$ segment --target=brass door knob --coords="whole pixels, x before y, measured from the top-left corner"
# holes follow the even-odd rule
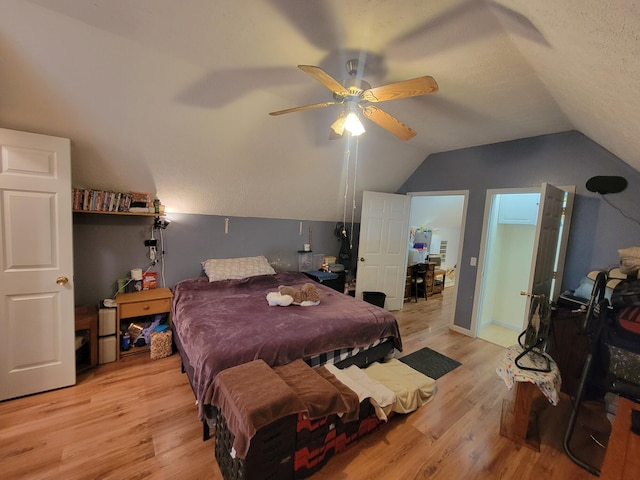
[[[66,276],[58,276],[56,280],[56,284],[60,286],[67,284],[69,280],[68,279]]]

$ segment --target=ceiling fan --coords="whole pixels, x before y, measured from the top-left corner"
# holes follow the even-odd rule
[[[298,65],[300,69],[321,83],[327,88],[333,92],[333,101],[311,104],[269,113],[273,116],[305,110],[326,107],[339,104],[345,107],[331,126],[330,139],[340,138],[346,130],[357,136],[365,131],[358,117],[358,110],[362,111],[364,116],[378,125],[392,133],[402,140],[409,140],[417,134],[414,130],[391,115],[371,104],[392,100],[434,93],[438,91],[438,86],[435,80],[430,76],[425,76],[372,88],[368,82],[357,79],[358,65],[358,59],[353,59],[346,62],[346,67],[349,77],[343,84],[333,78],[318,66]]]

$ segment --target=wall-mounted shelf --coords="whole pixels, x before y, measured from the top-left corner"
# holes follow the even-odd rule
[[[112,212],[104,211],[82,210],[75,210],[74,208],[73,213],[99,214],[104,215],[121,215],[134,216],[155,217],[162,216],[162,214],[158,213],[133,212]]]
[[[72,192],[72,211],[75,213],[93,213],[123,215],[146,216],[156,217],[164,215],[164,207],[157,198],[153,200],[154,196],[150,193],[136,192],[120,192],[104,190],[86,189],[73,187]]]

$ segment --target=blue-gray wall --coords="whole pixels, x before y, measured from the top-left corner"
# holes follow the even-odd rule
[[[399,189],[398,193],[434,191],[470,190],[461,265],[457,274],[458,290],[455,324],[463,328],[470,328],[477,268],[469,265],[470,257],[479,257],[486,189],[532,187],[547,182],[557,185],[577,185],[563,285],[564,289],[575,287],[586,272],[598,268],[605,268],[619,263],[617,249],[640,245],[640,227],[637,222],[638,216],[640,173],[577,131],[562,133],[430,155]],[[337,256],[341,246],[333,233],[335,222],[304,222],[301,236],[299,220],[290,220],[230,217],[228,234],[224,233],[225,216],[171,214],[172,224],[163,232],[165,243],[165,286],[172,287],[180,280],[201,275],[201,261],[211,257],[224,258],[239,256],[264,255],[272,262],[278,262],[282,270],[297,270],[297,252],[308,239],[308,227],[313,227],[314,252]],[[126,277],[132,268],[145,268],[148,264],[148,251],[143,242],[150,237],[153,218],[75,213],[74,221],[75,304],[92,304],[114,295],[117,279]],[[586,180],[595,175],[622,175],[630,184],[622,193],[606,195],[606,199],[636,221],[628,219],[599,195],[585,190]],[[353,247],[358,243],[358,225],[354,225]]]
[[[576,185],[576,192],[562,289],[574,288],[588,271],[619,264],[618,249],[640,245],[639,205],[640,201],[640,173],[579,132],[573,131],[471,148],[430,155],[406,181],[397,193],[432,191],[470,190],[461,264],[457,275],[458,291],[454,324],[467,330],[471,323],[477,268],[470,266],[470,257],[479,257],[486,193],[487,189],[531,187],[547,182],[556,185]],[[609,194],[605,197],[613,206],[609,205],[600,194],[589,192],[585,186],[588,179],[598,175],[619,175],[625,177],[629,184],[626,190],[617,194]]]
[[[167,287],[172,288],[178,282],[185,279],[200,276],[202,272],[201,262],[209,258],[224,258],[263,255],[279,270],[298,270],[298,252],[309,239],[309,227],[312,227],[313,253],[338,256],[341,244],[334,235],[335,222],[304,222],[300,236],[300,220],[292,220],[229,217],[229,233],[225,234],[225,217],[219,216],[187,214],[167,214],[172,223],[162,232],[164,242],[165,258],[164,276]],[[86,213],[74,213],[73,239],[74,243],[74,286],[76,305],[86,305],[97,304],[100,300],[113,297],[117,288],[117,279],[127,277],[132,268],[146,268],[149,264],[148,250],[143,241],[150,238],[154,217],[110,215]],[[159,265],[150,270],[158,272],[158,282],[161,287],[162,272]],[[160,233],[156,229],[155,237],[160,245]]]

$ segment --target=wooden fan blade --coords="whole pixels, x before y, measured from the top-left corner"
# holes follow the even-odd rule
[[[312,109],[325,107],[337,104],[340,102],[336,102],[330,101],[332,102],[325,102],[301,106],[273,112],[268,113],[273,116],[295,112],[299,111]]]
[[[439,88],[434,78],[430,76],[425,76],[399,82],[377,87],[366,90],[362,93],[361,98],[370,102],[377,102],[423,95],[431,93],[437,92]]]
[[[366,107],[362,107],[363,112],[366,117],[378,125],[392,133],[402,140],[408,140],[412,138],[416,135],[415,131],[394,117],[375,106],[368,106]]]
[[[339,96],[345,97],[349,95],[349,91],[339,82],[332,77],[319,67],[307,65],[298,65],[298,68],[314,78],[335,94]]]

